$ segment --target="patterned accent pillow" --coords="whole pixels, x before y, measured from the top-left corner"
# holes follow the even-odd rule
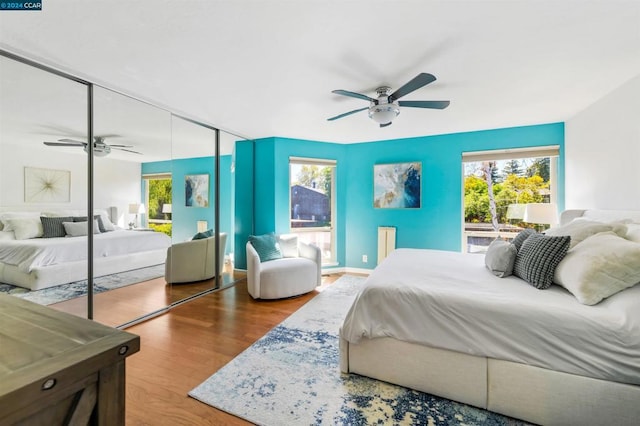
[[[283,257],[283,256],[274,233],[271,233],[259,236],[249,235],[249,241],[255,249],[259,256],[261,262],[265,262],[271,260],[279,259]]]
[[[531,235],[536,233],[536,231],[532,229],[528,228],[527,228],[518,233],[518,235],[513,239],[511,243],[515,246],[517,251],[519,251],[521,247],[523,242]]]
[[[43,228],[43,238],[50,238],[65,237],[66,235],[65,229],[62,222],[73,222],[73,217],[70,216],[66,217],[47,217],[41,216],[40,218]]]
[[[571,238],[568,236],[558,236],[552,237],[537,233],[534,233],[525,240],[518,251],[515,262],[513,274],[519,277],[535,287],[539,289],[547,289],[553,283],[554,273],[559,263],[565,256],[569,248]]]
[[[517,253],[515,245],[500,239],[496,239],[488,247],[485,257],[485,265],[492,273],[498,277],[503,278],[512,275],[515,260]]]

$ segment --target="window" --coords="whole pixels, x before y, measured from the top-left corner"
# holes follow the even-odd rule
[[[314,244],[321,248],[323,265],[336,264],[335,235],[335,199],[334,195],[335,183],[335,172],[336,164],[335,160],[327,160],[291,157],[290,162],[290,226],[291,232],[296,233],[301,241]]]
[[[143,175],[145,191],[145,204],[147,207],[147,217],[148,227],[171,236],[172,228],[172,223],[171,219],[172,213],[172,179],[171,174],[157,174],[153,175]]]
[[[558,146],[548,147],[463,153],[463,251],[481,253],[485,252],[488,245],[497,237],[510,240],[521,230],[526,227],[545,229],[551,224],[525,222],[524,212],[527,204],[535,203],[549,204],[553,213],[557,215],[557,170]]]

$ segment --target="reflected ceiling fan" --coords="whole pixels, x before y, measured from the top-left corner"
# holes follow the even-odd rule
[[[355,98],[366,100],[370,102],[369,106],[351,111],[329,118],[328,121],[332,121],[361,111],[368,110],[369,117],[384,127],[391,125],[393,120],[400,112],[400,107],[424,108],[433,109],[444,109],[449,106],[450,101],[399,101],[400,98],[435,81],[436,77],[428,73],[421,73],[391,94],[388,92],[392,89],[386,86],[382,86],[376,89],[377,94],[377,98],[372,98],[363,94],[342,90],[333,90],[332,93]]]
[[[110,144],[105,144],[105,136],[95,136],[93,145],[94,149],[94,155],[98,157],[104,157],[111,153],[111,150],[114,149],[142,155],[143,153],[129,149],[133,147],[132,145]],[[82,147],[86,153],[88,144],[86,142],[65,138],[63,139],[59,139],[58,142],[43,142],[45,145],[50,146],[77,147]],[[110,136],[116,136],[115,134]]]

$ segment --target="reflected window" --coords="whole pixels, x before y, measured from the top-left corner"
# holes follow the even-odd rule
[[[147,175],[143,176],[144,184],[146,190],[145,205],[148,206],[147,215],[148,227],[171,236],[172,234],[172,177],[170,173],[165,174]]]

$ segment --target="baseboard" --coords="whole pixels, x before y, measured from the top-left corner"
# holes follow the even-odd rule
[[[322,269],[322,274],[325,275],[337,273],[352,273],[369,275],[372,271],[371,269],[358,268],[348,267],[341,267],[337,268],[328,268]]]

